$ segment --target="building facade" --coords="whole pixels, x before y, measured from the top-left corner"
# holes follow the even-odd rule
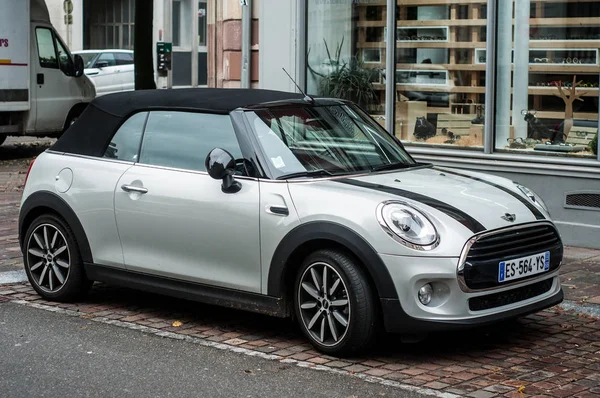
[[[417,160],[503,176],[533,188],[545,200],[567,244],[600,249],[600,156],[591,149],[598,132],[600,61],[600,1],[484,0],[252,0],[252,75],[253,87],[298,91],[283,69],[309,94],[328,95],[335,91],[358,102],[406,146]],[[239,87],[241,71],[241,0],[154,0],[154,41],[173,41],[174,47],[172,86]],[[72,47],[132,45],[132,0],[74,0]],[[339,76],[351,76],[361,84],[349,90]],[[167,88],[170,81],[158,79],[158,87]],[[51,11],[54,20],[63,17]]]
[[[377,120],[402,141],[417,160],[500,175],[529,186],[540,194],[548,206],[567,244],[600,248],[600,156],[591,148],[598,134],[600,22],[600,1],[483,0],[479,1],[428,0],[293,0],[288,2],[262,0],[260,11],[260,86],[293,91],[293,85],[281,71],[282,65],[291,69],[302,86],[311,94],[328,95],[334,91],[361,102]],[[343,76],[351,76],[360,83],[351,89],[345,86]]]
[[[153,49],[157,42],[171,42],[173,50],[170,78],[157,77],[158,88],[177,87],[239,87],[241,75],[241,8],[239,0],[152,0],[154,14],[153,29]],[[63,0],[46,0],[50,12],[52,23],[72,51],[87,49],[128,49],[133,50],[135,18],[135,0],[71,0],[72,10],[68,20]],[[252,80],[256,88],[258,77],[258,1],[253,8],[254,20],[252,24]]]

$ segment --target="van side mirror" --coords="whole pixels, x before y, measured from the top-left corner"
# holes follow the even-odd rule
[[[205,162],[205,166],[208,173],[213,179],[222,180],[222,191],[225,193],[238,193],[241,189],[241,184],[234,179],[235,167],[235,158],[226,150],[219,148],[215,148],[207,155]]]
[[[74,66],[74,76],[76,77],[80,77],[83,75],[84,71],[84,62],[81,56],[77,54],[75,54],[73,58]]]

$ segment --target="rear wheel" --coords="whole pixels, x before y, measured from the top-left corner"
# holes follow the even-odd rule
[[[44,298],[57,301],[71,301],[82,297],[92,284],[85,276],[78,246],[73,233],[67,224],[60,218],[54,215],[41,215],[29,227],[25,237],[24,264],[28,278],[33,288]]]
[[[299,271],[295,283],[295,310],[300,327],[316,348],[325,353],[339,355],[347,355],[361,352],[371,345],[376,332],[376,318],[377,310],[372,290],[362,270],[356,261],[341,251],[333,250],[320,250],[308,256]]]

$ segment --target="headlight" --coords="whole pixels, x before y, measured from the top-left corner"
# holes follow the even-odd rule
[[[530,189],[524,186],[517,183],[514,184],[519,188],[519,190],[522,192],[537,206],[543,210],[547,212],[548,212],[548,209],[546,205],[539,195]]]
[[[407,204],[399,202],[385,202],[380,205],[377,213],[378,221],[385,231],[393,238],[408,247],[418,250],[430,250],[436,247],[439,243],[439,235],[433,224],[425,215],[415,208]]]

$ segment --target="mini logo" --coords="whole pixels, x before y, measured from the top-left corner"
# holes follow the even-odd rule
[[[506,214],[500,217],[505,220],[510,222],[514,222],[516,220],[516,216],[515,214],[505,213]]]

